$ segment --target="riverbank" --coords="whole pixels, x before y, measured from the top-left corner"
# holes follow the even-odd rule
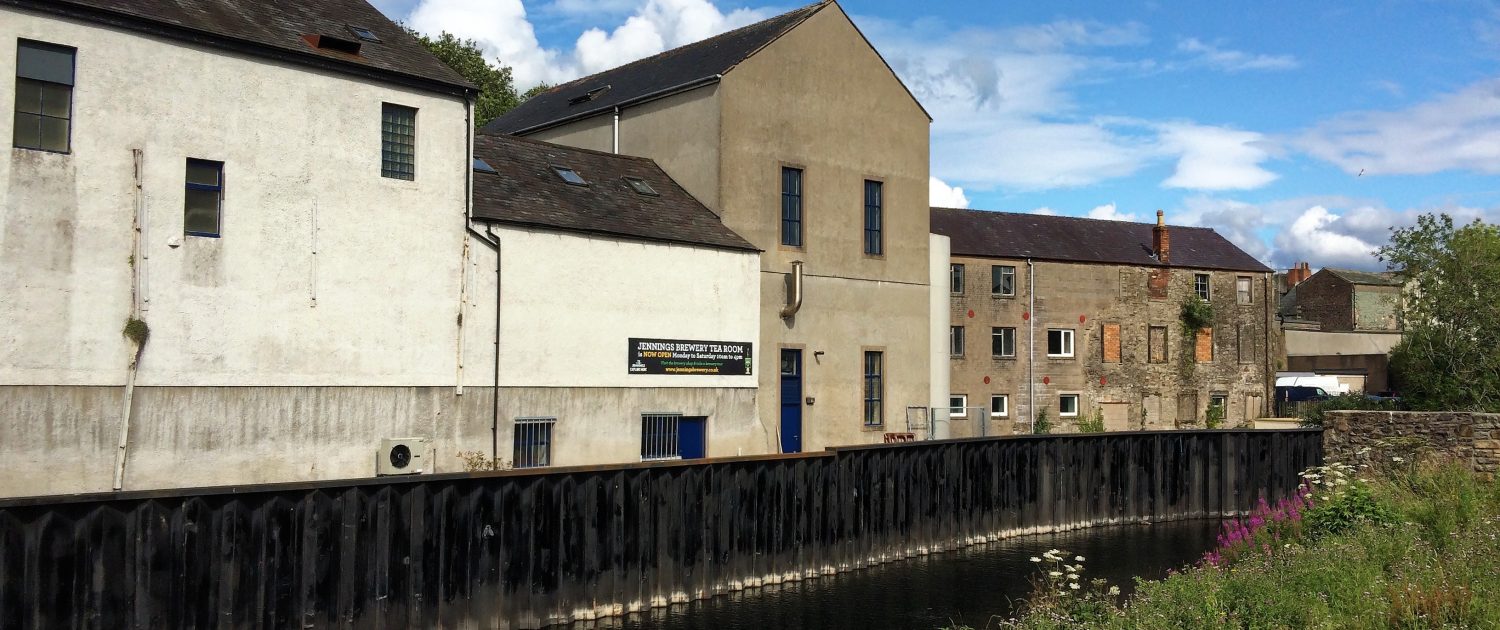
[[[1309,498],[1266,507],[1220,537],[1220,548],[1193,566],[1159,581],[1139,581],[1134,597],[1118,596],[1105,581],[1090,581],[1084,558],[1060,553],[1036,559],[1038,582],[1020,619],[988,625],[1032,629],[1071,628],[1215,628],[1226,627],[1359,628],[1500,627],[1500,483],[1482,480],[1454,464],[1414,464],[1399,456],[1391,461],[1330,465],[1307,475]]]

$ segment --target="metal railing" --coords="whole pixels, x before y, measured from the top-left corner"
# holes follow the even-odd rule
[[[551,450],[553,439],[553,427],[556,421],[556,417],[523,417],[516,419],[514,428],[513,467],[518,468],[540,467],[551,465]]]
[[[655,413],[642,415],[641,461],[680,459],[679,438],[679,422],[682,416],[680,413],[668,414]]]

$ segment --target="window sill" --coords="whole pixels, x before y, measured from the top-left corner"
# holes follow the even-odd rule
[[[862,425],[862,432],[884,432],[886,427],[883,423],[879,424],[866,424]]]
[[[187,236],[205,238],[212,238],[216,239],[221,238],[221,235],[216,233],[189,232],[185,232],[184,235]]]
[[[1050,360],[1065,361],[1074,361],[1077,357],[1074,355],[1052,355],[1050,354],[1045,357]]]
[[[40,147],[33,147],[13,145],[13,149],[16,149],[56,155],[71,155],[71,149],[62,151]]]
[[[1008,295],[1002,294],[993,294],[992,292],[991,297],[995,299],[1001,299],[1012,300],[1016,298],[1016,295],[1012,294]]]
[[[657,457],[648,458],[643,456],[640,461],[644,463],[649,462],[679,461],[683,459],[680,455],[673,455],[675,456]]]
[[[992,355],[992,361],[1009,362],[1013,362],[1017,360],[1017,357],[1014,355],[1002,356]]]

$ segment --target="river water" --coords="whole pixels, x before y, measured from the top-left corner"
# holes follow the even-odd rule
[[[1197,561],[1214,543],[1220,524],[1215,520],[1192,520],[1153,524],[1098,527],[1061,533],[1019,537],[828,577],[712,598],[606,622],[600,626],[637,630],[863,630],[873,628],[932,630],[962,623],[980,629],[1012,613],[1016,601],[1027,596],[1037,566],[1028,559],[1054,547],[1086,558],[1085,579],[1102,578],[1130,593],[1135,575],[1152,580],[1165,576],[1168,571]]]

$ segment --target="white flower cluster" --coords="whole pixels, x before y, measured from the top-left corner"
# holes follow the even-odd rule
[[[1085,559],[1082,555],[1073,557],[1074,564],[1070,564],[1067,558],[1067,552],[1057,549],[1051,549],[1043,554],[1042,557],[1032,557],[1031,562],[1038,563],[1045,561],[1050,563],[1056,568],[1047,572],[1048,581],[1057,584],[1057,588],[1061,589],[1064,582],[1069,590],[1075,591],[1080,589],[1081,574],[1084,570],[1083,565]],[[1066,591],[1059,590],[1059,595],[1065,595]]]
[[[1352,466],[1338,462],[1331,462],[1322,466],[1310,468],[1299,475],[1303,480],[1303,484],[1309,492],[1307,498],[1311,500],[1324,499],[1338,499],[1345,495],[1355,470]]]

